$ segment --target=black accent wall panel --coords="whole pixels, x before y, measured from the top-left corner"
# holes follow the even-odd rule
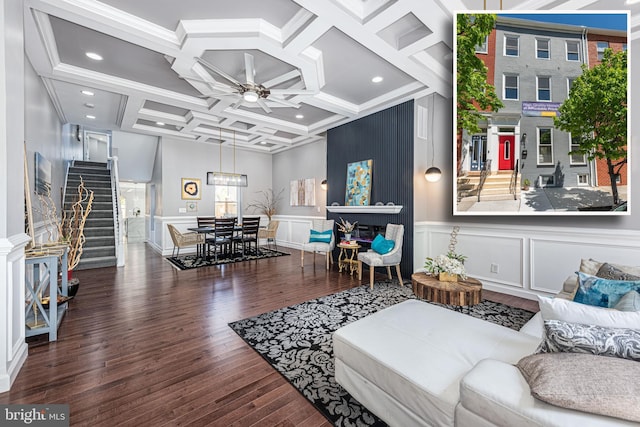
[[[334,202],[345,205],[347,163],[373,159],[372,176],[371,205],[380,202],[386,203],[390,202],[404,206],[400,214],[336,214],[327,212],[327,218],[338,222],[341,215],[345,220],[358,221],[363,224],[384,226],[388,223],[404,224],[405,229],[401,270],[405,281],[409,280],[413,270],[413,234],[414,228],[413,197],[414,131],[414,102],[412,100],[329,130],[327,134],[327,207]]]

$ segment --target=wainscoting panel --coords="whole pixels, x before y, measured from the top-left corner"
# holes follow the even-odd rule
[[[481,280],[487,289],[532,299],[539,295],[552,295],[561,290],[563,282],[578,269],[582,258],[587,258],[627,265],[640,265],[640,231],[630,230],[613,234],[611,230],[597,229],[503,225],[488,225],[436,222],[420,222],[415,225],[415,237],[414,264],[421,271],[425,258],[447,252],[452,228],[456,225],[460,225],[457,240],[456,252],[469,256],[465,264],[468,274]]]

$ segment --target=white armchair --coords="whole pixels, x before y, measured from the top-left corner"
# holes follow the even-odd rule
[[[375,267],[383,266],[386,267],[389,279],[392,278],[390,267],[395,266],[399,281],[401,286],[403,285],[400,268],[400,264],[402,257],[402,251],[404,228],[403,224],[387,224],[385,234],[385,239],[394,241],[394,247],[389,253],[382,255],[373,250],[369,250],[358,254],[358,266],[359,280],[362,280],[362,263],[369,265],[370,277],[370,288],[373,289],[374,279],[374,273]]]
[[[315,263],[315,256],[316,252],[325,254],[326,260],[326,269],[329,270],[329,265],[333,263],[332,251],[335,246],[335,236],[333,231],[334,227],[334,220],[313,220],[312,229],[318,231],[322,231],[331,230],[331,239],[329,243],[321,242],[309,242],[309,238],[306,243],[302,243],[301,254],[301,268],[304,268],[304,255],[305,251],[312,252],[314,257],[314,265]]]

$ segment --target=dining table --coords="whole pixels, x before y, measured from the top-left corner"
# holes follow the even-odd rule
[[[212,234],[215,236],[215,226],[201,226],[199,227],[191,227],[187,229],[190,231],[205,234],[205,243],[199,244],[197,248],[197,255],[202,257],[209,260],[209,255],[207,249],[206,251],[207,244],[206,242],[208,234]],[[234,227],[234,233],[242,232],[242,228],[241,224],[236,224]]]

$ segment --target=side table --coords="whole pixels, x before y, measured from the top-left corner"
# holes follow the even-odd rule
[[[346,271],[348,270],[351,274],[358,271],[358,263],[357,259],[358,251],[361,247],[358,243],[349,244],[339,243],[338,246],[340,250],[338,261],[339,272]]]
[[[478,280],[474,278],[468,277],[464,280],[459,280],[456,282],[450,282],[440,281],[437,277],[428,275],[425,273],[413,273],[412,278],[413,292],[418,298],[425,299],[432,302],[460,307],[465,306],[469,307],[476,304],[480,303],[482,299],[482,283]]]

